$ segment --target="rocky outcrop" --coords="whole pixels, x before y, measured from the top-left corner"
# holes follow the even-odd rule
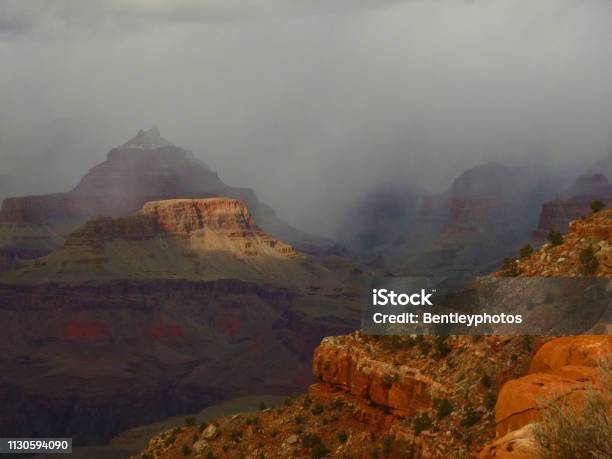
[[[503,386],[499,394],[495,410],[496,432],[498,440],[487,446],[479,455],[479,459],[492,458],[519,457],[534,458],[529,426],[541,419],[542,411],[553,404],[563,403],[578,409],[583,405],[590,391],[602,389],[602,374],[598,366],[612,354],[612,336],[571,336],[551,340],[541,346],[533,358],[527,374],[520,378],[509,381]],[[523,457],[505,453],[519,451],[518,445],[521,445]]]
[[[432,406],[432,400],[436,397],[443,398],[448,391],[446,387],[427,376],[417,369],[404,365],[396,365],[369,357],[366,352],[346,342],[346,338],[340,337],[329,337],[324,339],[314,352],[313,361],[313,373],[322,383],[338,388],[361,400],[367,400],[376,405],[383,407],[398,416],[412,416],[422,411],[430,410]]]
[[[608,277],[612,276],[612,210],[604,210],[590,216],[572,221],[569,226],[569,230],[561,244],[554,246],[550,244],[546,244],[530,256],[523,259],[517,259],[513,268],[507,270],[505,274],[509,274],[528,277],[540,276],[545,277],[574,277],[585,276]],[[593,257],[597,260],[595,269],[589,271],[584,253],[585,250],[591,250]],[[504,271],[497,274],[504,275]]]

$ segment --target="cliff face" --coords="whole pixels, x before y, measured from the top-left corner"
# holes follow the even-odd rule
[[[180,280],[129,281],[123,280],[97,284],[76,284],[0,285],[0,320],[7,325],[0,339],[0,398],[3,408],[0,414],[0,431],[11,436],[72,436],[79,445],[106,440],[121,430],[174,415],[196,411],[205,406],[248,393],[265,394],[283,394],[303,391],[312,380],[310,361],[312,350],[324,335],[346,332],[357,324],[354,316],[350,318],[348,302],[341,307],[337,299],[303,296],[287,289],[260,286],[235,280],[219,280],[211,282],[192,282]],[[324,308],[324,319],[314,311]]]

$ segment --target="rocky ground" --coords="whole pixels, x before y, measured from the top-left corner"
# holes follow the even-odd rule
[[[312,369],[320,382],[310,387],[308,394],[287,401],[284,407],[222,418],[209,425],[176,427],[155,437],[139,457],[271,458],[332,457],[360,458],[381,457],[471,457],[494,436],[496,393],[505,382],[525,372],[531,355],[538,342],[526,337],[486,337],[473,339],[469,337],[450,337],[446,339],[399,337],[371,337],[354,334],[324,339],[315,352]]]
[[[582,219],[575,220],[570,223],[569,230],[561,243],[557,245],[550,243],[545,244],[538,250],[530,256],[515,260],[513,265],[507,266],[497,275],[515,275],[529,277],[537,276],[550,277],[575,277],[587,275],[599,277],[612,277],[612,210],[604,210]],[[593,255],[597,261],[597,268],[591,273],[583,271],[587,268],[583,255],[587,249],[592,249]]]

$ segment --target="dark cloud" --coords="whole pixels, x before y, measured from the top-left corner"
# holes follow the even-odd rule
[[[103,159],[105,151],[131,137],[136,130],[158,124],[167,138],[194,151],[232,184],[252,187],[285,218],[309,230],[331,231],[335,212],[385,181],[436,191],[442,188],[464,168],[489,160],[511,163],[539,162],[560,169],[576,168],[604,154],[612,145],[612,33],[609,25],[612,3],[602,0],[495,0],[466,2],[461,0],[363,1],[214,0],[210,1],[0,1],[0,85],[0,172],[36,175],[27,185],[37,192],[71,188],[86,168]],[[53,136],[53,148],[44,147]]]

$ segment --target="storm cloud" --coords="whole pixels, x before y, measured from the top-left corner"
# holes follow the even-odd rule
[[[298,1],[294,0],[124,1],[0,1],[0,173],[19,177],[15,191],[33,193],[65,190],[74,186],[86,169],[103,160],[106,151],[132,137],[137,130],[159,124],[163,136],[190,150],[214,168],[228,184],[251,187],[285,219],[304,230],[332,234],[335,215],[383,183],[394,183],[431,192],[439,191],[464,169],[489,160],[512,164],[542,164],[559,171],[578,170],[612,149],[612,3],[607,0],[526,0]]]

